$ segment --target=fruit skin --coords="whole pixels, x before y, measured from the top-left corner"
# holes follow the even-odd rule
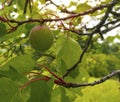
[[[36,50],[43,52],[49,49],[51,46],[53,42],[53,34],[49,28],[47,26],[43,25],[39,25],[34,27],[33,28],[30,33],[29,39],[31,47],[35,49]]]

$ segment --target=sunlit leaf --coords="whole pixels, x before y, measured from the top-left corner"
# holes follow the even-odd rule
[[[80,57],[81,52],[82,54],[82,48],[81,50],[80,46],[74,39],[70,38],[64,38],[64,40],[62,42],[61,46],[59,46],[60,48],[58,51],[57,56],[57,60],[58,64],[61,63],[62,60],[66,65],[67,68],[69,68],[73,66],[79,59]],[[62,66],[61,69],[62,71]]]
[[[72,6],[76,6],[77,2],[71,1],[69,5],[71,7]]]
[[[102,4],[110,3],[112,1],[110,0],[105,0],[101,2],[103,3]]]
[[[81,3],[83,4],[79,4],[77,7],[76,12],[83,12],[91,8],[91,6],[86,3]]]
[[[0,10],[0,15],[2,16],[10,13],[13,9],[13,7],[12,6],[8,6],[6,7],[2,10]]]
[[[42,3],[40,4],[45,4],[46,0],[38,0]]]

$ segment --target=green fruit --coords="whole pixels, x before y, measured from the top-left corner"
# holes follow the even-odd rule
[[[32,28],[34,29],[31,30],[29,38],[31,47],[35,49],[36,50],[43,52],[47,50],[51,47],[53,40],[53,35],[51,31],[47,26],[43,25],[39,25]]]

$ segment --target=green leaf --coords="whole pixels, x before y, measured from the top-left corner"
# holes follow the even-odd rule
[[[0,2],[4,3],[5,0],[0,0]]]
[[[0,36],[0,41],[8,40],[8,39],[12,38],[16,38],[16,36],[26,32],[26,30],[24,26],[25,25],[22,25],[18,27],[16,31],[8,33],[1,37]]]
[[[113,42],[115,37],[114,36],[110,36],[106,38],[106,41],[109,42]]]
[[[0,15],[2,16],[8,14],[13,10],[13,6],[5,6],[3,10],[0,10]]]
[[[14,82],[11,80],[7,78],[0,78],[0,102],[12,102],[10,100],[13,98],[16,93],[17,93],[18,89]]]
[[[41,4],[45,4],[46,2],[46,0],[40,0]]]
[[[70,72],[69,76],[73,78],[76,78],[79,74],[79,68],[75,68],[74,70]]]
[[[8,71],[0,70],[0,78],[5,77],[10,79],[14,81],[15,81],[16,85],[18,85],[20,87],[21,86],[29,80],[24,76],[19,74],[16,70],[17,69],[15,69],[11,66],[10,66]]]
[[[97,16],[103,14],[105,14],[103,13],[107,10],[105,9],[100,10],[98,12],[98,10],[90,14],[90,16]]]
[[[17,4],[18,7],[22,10],[24,10],[25,5],[25,1],[27,0],[16,0]],[[28,3],[28,5],[29,5],[29,4]]]
[[[76,67],[77,68],[73,70],[69,75],[70,76],[65,77],[64,81],[65,80],[67,82],[81,83],[87,83],[89,79],[89,75],[87,69],[83,67],[82,67],[81,63]],[[72,94],[74,91],[74,94],[78,94],[80,97],[82,94],[81,89],[84,87],[81,87],[76,89],[75,87],[74,89],[72,88],[68,90],[66,90],[70,92],[71,90]],[[83,63],[85,64],[84,61]],[[78,72],[77,73],[77,71],[78,71]]]
[[[27,81],[28,83],[28,79],[25,77],[21,75],[18,75],[17,79],[15,81],[16,84],[19,89],[19,90],[12,99],[12,101],[10,102],[27,102],[30,96],[30,93],[31,89],[30,85],[28,85],[24,88],[21,90],[20,89]]]
[[[22,97],[20,97],[20,93],[18,92],[17,92],[11,101],[12,102],[27,102],[25,101],[24,101]]]
[[[77,2],[71,1],[69,5],[69,7],[74,6],[76,6]]]
[[[111,2],[111,0],[106,0],[102,1],[102,4],[107,4]]]
[[[81,3],[83,4],[79,4],[76,9],[76,12],[83,12],[91,8],[91,6],[86,3]]]
[[[14,97],[12,98],[11,102],[27,102],[30,96],[30,87],[27,86],[26,88],[16,93]]]
[[[5,35],[7,31],[6,32],[6,27],[4,23],[0,22],[0,37]]]
[[[4,78],[0,78],[0,102],[27,102],[28,99],[30,95],[30,87],[25,88],[24,90],[20,91],[18,86],[16,82],[15,82],[10,79],[6,78],[2,77]]]
[[[5,77],[9,78],[13,80],[16,80],[18,76],[18,74],[16,70],[12,67],[10,66],[9,70],[7,71],[0,70],[0,77]]]
[[[31,84],[31,94],[28,102],[50,102],[52,88],[53,86],[53,82],[49,81],[48,82],[43,80],[42,80],[35,82]]]
[[[69,98],[66,94],[66,92],[64,88],[63,87],[60,87],[56,88],[52,91],[51,96],[51,101],[49,102],[70,102]]]
[[[69,98],[70,102],[82,102],[80,101],[76,101],[77,97],[83,97],[82,94],[81,90],[82,88],[83,87],[79,88],[67,88],[65,89],[66,93]],[[76,92],[77,89],[78,92]]]
[[[0,70],[9,70],[9,67],[12,67],[17,70],[18,73],[24,73],[32,70],[36,64],[37,63],[33,60],[31,55],[20,55],[22,56],[18,56],[10,60],[8,63],[3,66],[2,65],[2,69],[1,67]]]
[[[63,72],[61,73],[65,73],[67,69],[65,62],[61,59],[58,63],[58,65],[57,70]]]
[[[67,69],[71,67],[79,60],[80,56],[80,55],[82,52],[82,50],[80,46],[74,39],[70,38],[64,38],[64,40],[62,40],[61,46],[58,47],[60,47],[57,53],[57,62],[59,66],[61,63],[61,61],[64,62],[67,68]],[[60,70],[63,70],[65,69],[62,69],[62,66]]]
[[[78,71],[77,73],[77,75],[75,75],[76,73],[73,73],[76,71],[71,72],[69,76],[64,78],[66,79],[65,80],[68,82],[72,82],[79,83],[88,82],[89,76],[88,71],[87,73],[87,69],[86,69],[79,64],[76,68],[75,70]],[[80,70],[78,70],[78,69],[79,69]],[[73,74],[73,75],[72,76],[72,74]]]
[[[80,83],[88,82],[89,78],[89,76],[87,68],[87,64],[86,59],[87,61],[87,57],[85,54],[84,56],[81,63],[79,63],[79,64],[75,69],[70,72],[68,76],[63,79],[67,82],[71,82]]]
[[[29,36],[29,34],[31,30],[29,29],[32,29],[35,25],[35,23],[31,23],[33,24],[26,24],[25,26],[27,33],[26,31],[26,36]]]

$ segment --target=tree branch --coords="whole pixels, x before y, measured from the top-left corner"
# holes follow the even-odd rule
[[[25,23],[34,22],[43,22],[41,23],[46,22],[57,21],[66,20],[72,18],[81,16],[86,15],[90,13],[94,13],[95,11],[100,10],[109,6],[109,4],[103,4],[105,5],[101,5],[90,9],[84,12],[79,13],[75,14],[72,14],[66,17],[53,19],[41,19],[43,20],[37,19],[31,19],[33,18],[23,21],[9,20],[8,21],[8,22],[13,23],[18,23],[16,24],[21,25]],[[25,5],[24,14],[26,11],[26,7]],[[27,0],[26,2],[26,6],[28,4]],[[29,1],[30,0],[28,0],[28,1]]]
[[[24,10],[23,14],[25,14],[27,10],[27,7],[29,3],[29,0],[26,0],[24,8]]]
[[[81,16],[86,15],[92,13],[93,13],[98,10],[100,10],[109,6],[109,4],[103,4],[105,5],[101,5],[90,9],[84,12],[79,13],[75,14],[72,14],[66,17],[54,19],[43,19],[44,22],[57,21],[71,19],[72,18]]]
[[[105,76],[100,79],[90,83],[77,84],[73,83],[67,83],[64,85],[65,84],[61,85],[68,88],[74,88],[88,86],[94,86],[104,82],[109,79],[116,75],[120,75],[120,70],[115,70],[117,71],[114,71],[109,74]]]
[[[93,31],[90,35],[87,41],[86,42],[85,46],[81,55],[80,56],[79,60],[69,69],[67,71],[63,76],[63,79],[65,77],[73,70],[78,66],[78,64],[82,62],[82,59],[90,44],[93,36],[95,33],[99,33],[100,29],[104,24],[108,17],[110,12],[111,12],[113,7],[114,7],[117,2],[117,0],[113,0],[109,5],[106,11],[104,16],[100,22]],[[101,35],[103,39],[103,36],[100,32],[100,37]]]

